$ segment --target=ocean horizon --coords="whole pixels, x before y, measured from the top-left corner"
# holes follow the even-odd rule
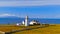
[[[38,23],[42,23],[43,25],[43,23],[48,24],[60,24],[60,19],[53,19],[41,18],[29,18],[28,20],[29,22],[33,20],[36,20],[40,22]],[[22,23],[22,20],[23,22],[25,18],[0,18],[0,24],[11,24]]]

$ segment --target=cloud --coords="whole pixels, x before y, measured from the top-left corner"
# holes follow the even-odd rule
[[[11,16],[19,17],[19,16],[12,14],[0,14],[0,17],[4,17]]]
[[[19,6],[36,6],[47,5],[60,5],[60,0],[38,0],[32,1],[34,0],[28,0],[24,1],[24,0],[23,1],[19,0],[17,1],[0,1],[0,5],[1,7],[6,6],[14,6],[12,7],[16,6],[14,7]]]

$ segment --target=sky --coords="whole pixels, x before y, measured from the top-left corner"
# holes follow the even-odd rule
[[[0,17],[11,16],[21,17],[25,17],[27,15],[31,18],[60,18],[60,0],[0,0]]]

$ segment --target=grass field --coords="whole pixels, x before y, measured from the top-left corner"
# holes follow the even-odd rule
[[[56,25],[54,25],[46,27],[36,29],[24,31],[15,33],[16,34],[60,34],[60,24]]]
[[[36,28],[35,29],[22,31],[14,33],[12,34],[60,34],[60,24],[54,24],[56,25],[52,25],[45,27],[41,28],[37,28],[36,27],[38,26],[31,26],[27,27],[17,26],[2,26],[4,27],[0,26],[0,31],[6,31],[4,32],[14,30],[19,30],[25,28]]]

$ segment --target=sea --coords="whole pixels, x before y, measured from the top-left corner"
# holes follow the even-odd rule
[[[28,21],[31,22],[33,20],[37,20],[38,22],[44,24],[42,23],[49,24],[60,24],[60,19],[53,19],[41,18],[28,18]],[[26,20],[24,19],[26,18],[0,18],[0,24],[11,24],[22,23],[22,21]]]

